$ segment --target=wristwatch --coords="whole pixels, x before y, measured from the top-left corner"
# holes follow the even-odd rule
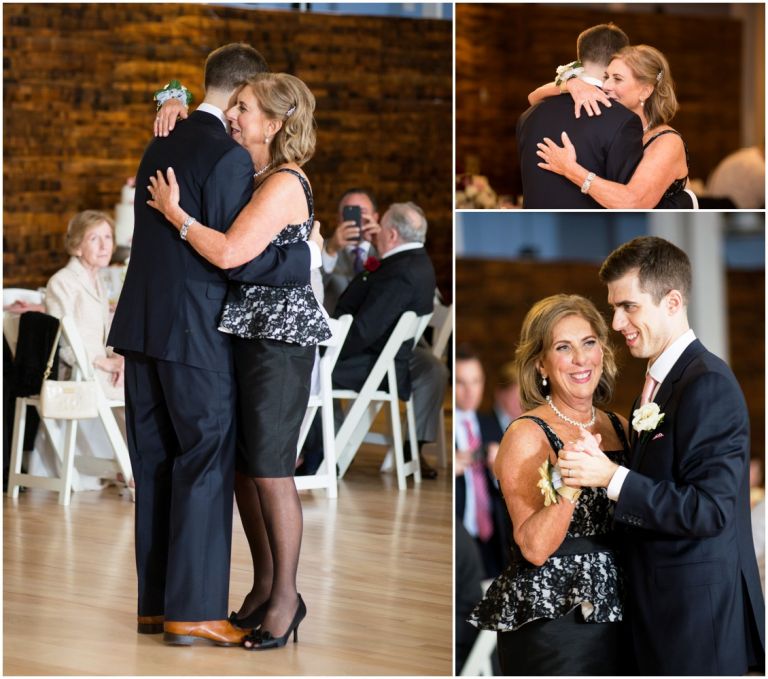
[[[187,234],[190,226],[197,221],[194,217],[188,216],[183,222],[180,231],[180,238],[185,241],[187,240]]]

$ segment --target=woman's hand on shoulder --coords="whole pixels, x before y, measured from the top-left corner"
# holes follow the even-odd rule
[[[186,119],[189,115],[187,107],[183,105],[179,99],[171,98],[164,102],[158,111],[154,123],[154,137],[167,137],[174,128],[178,119]]]
[[[563,146],[559,146],[553,141],[547,137],[537,144],[537,155],[544,160],[536,165],[541,168],[561,175],[565,175],[570,167],[577,164],[576,150],[565,131],[564,130],[561,135]]]
[[[152,198],[146,202],[147,204],[163,213],[163,214],[178,230],[185,218],[179,205],[180,195],[179,185],[175,178],[175,172],[170,166],[167,171],[167,181],[162,170],[157,170],[156,175],[149,178],[150,184],[147,188]]]
[[[581,111],[582,107],[589,117],[601,115],[599,103],[607,107],[612,107],[611,101],[600,87],[595,86],[585,82],[579,78],[572,78],[566,82],[565,87],[574,100],[574,111],[576,119],[580,118]]]

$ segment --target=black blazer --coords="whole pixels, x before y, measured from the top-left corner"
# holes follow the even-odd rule
[[[639,117],[617,102],[612,102],[612,107],[601,107],[601,116],[590,117],[583,113],[579,119],[575,119],[573,99],[569,96],[562,95],[548,98],[526,110],[518,120],[517,137],[523,187],[524,208],[565,209],[601,209],[600,205],[587,194],[582,194],[580,188],[565,177],[538,167],[537,145],[545,136],[562,146],[561,133],[565,130],[574,146],[579,164],[603,178],[625,184],[629,181],[643,154],[641,121]]]
[[[614,518],[624,526],[632,633],[640,674],[743,675],[757,659],[764,668],[764,603],[752,539],[749,498],[749,422],[745,401],[735,377],[726,364],[695,341],[684,351],[655,396],[665,420],[654,431],[634,439],[631,455],[631,470],[623,483]]]
[[[253,165],[246,151],[229,137],[220,121],[212,114],[196,110],[167,137],[154,138],[147,146],[136,176],[135,226],[129,265],[107,342],[118,351],[138,352],[154,358],[217,371],[232,371],[230,337],[216,330],[227,290],[228,275],[239,280],[277,286],[307,284],[309,280],[309,250],[304,242],[280,248],[271,246],[250,263],[226,273],[206,261],[180,239],[178,231],[156,210],[147,205],[149,178],[159,169],[173,167],[180,186],[180,203],[186,212],[211,228],[225,232],[251,196],[253,188]]]
[[[433,312],[436,281],[434,268],[424,247],[397,253],[382,260],[377,270],[358,274],[351,282],[339,299],[334,312],[336,318],[348,313],[353,314],[353,321],[333,373],[334,383],[343,388],[357,389],[361,387],[402,314],[407,311],[413,311],[420,316]],[[412,352],[412,342],[404,342],[396,355],[395,360],[399,396],[404,399],[408,399],[411,390],[409,368],[409,362]]]

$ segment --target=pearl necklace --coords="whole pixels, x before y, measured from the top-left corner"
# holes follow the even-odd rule
[[[592,407],[592,417],[588,422],[584,423],[575,420],[565,415],[556,407],[551,398],[548,394],[545,399],[550,407],[559,418],[572,425],[585,430],[591,427],[595,424],[597,414],[594,405]]]
[[[268,170],[271,165],[271,161],[270,161],[262,168],[254,173],[253,176],[254,179],[265,173]]]

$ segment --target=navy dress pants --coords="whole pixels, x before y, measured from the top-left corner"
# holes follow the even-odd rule
[[[230,568],[233,504],[235,441],[235,383],[233,374],[206,370],[135,354],[127,354],[125,365],[126,418],[129,451],[136,485],[135,545],[138,580],[138,616],[165,615],[166,620],[187,622],[227,618]]]

